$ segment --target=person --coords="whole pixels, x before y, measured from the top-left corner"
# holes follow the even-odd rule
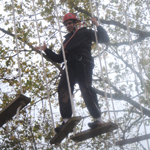
[[[92,42],[96,42],[95,32],[92,30],[85,27],[78,29],[77,26],[79,21],[74,13],[67,13],[63,18],[63,23],[65,26],[68,32],[63,43],[64,45],[65,56],[66,56],[68,72],[71,89],[72,94],[73,93],[75,84],[78,83],[85,103],[90,114],[94,119],[94,122],[87,123],[90,128],[94,128],[100,125],[102,125],[101,113],[96,94],[92,87],[91,88],[92,80],[92,72],[94,65],[94,61],[91,55],[91,50]],[[59,102],[60,112],[63,119],[63,121],[61,125],[55,128],[55,132],[56,130],[57,134],[72,115],[72,109],[70,100],[69,95],[65,69],[64,71],[63,69],[60,81],[58,87],[58,92]],[[109,39],[108,35],[106,31],[102,26],[99,25],[95,17],[91,18],[92,23],[97,26],[97,33],[96,31],[98,42],[101,43],[108,43]],[[44,44],[42,48],[42,49],[51,60],[58,63],[62,63],[64,61],[63,58],[62,47],[58,54],[47,48],[47,47],[44,41]],[[40,47],[35,47],[36,51],[40,49]]]

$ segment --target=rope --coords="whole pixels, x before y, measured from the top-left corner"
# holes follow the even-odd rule
[[[21,108],[26,105],[25,102],[22,101],[20,104],[20,106],[18,107],[16,115],[17,121],[19,120],[19,113]]]
[[[149,106],[150,106],[150,102],[147,90],[146,85],[145,85],[142,73],[142,70],[138,62],[138,57],[136,52],[134,46],[132,38],[130,34],[130,30],[129,27],[127,27],[128,37],[129,42],[130,40],[130,48],[132,44],[133,53],[135,57],[136,62],[138,67],[139,72],[143,87],[144,87],[144,92],[148,101]],[[127,22],[128,22],[127,17],[127,15],[125,11],[124,11],[126,22],[127,20],[126,25],[128,26]]]
[[[124,9],[124,13],[126,24],[127,29],[129,44],[130,44],[130,48],[133,49],[134,54],[135,54],[134,50],[133,43],[130,33],[130,28],[129,30],[127,15],[125,10]],[[143,111],[141,104],[141,102],[139,101],[141,113],[142,113],[143,122],[145,134],[147,134],[147,131],[145,125]],[[137,87],[137,92],[139,96],[138,84],[137,82],[137,78],[134,71],[135,81],[135,83]],[[135,68],[134,65],[132,52],[131,54],[132,61],[133,67],[134,68]],[[150,149],[148,140],[147,138],[147,143],[148,149]]]
[[[125,11],[124,12],[126,21],[127,21],[126,23],[127,25],[128,39],[129,40],[131,45],[130,44],[130,48],[132,44],[133,53],[135,57],[136,62],[138,67],[139,72],[143,87],[144,87],[144,92],[148,101],[149,106],[150,108],[150,102],[147,90],[143,77],[142,72],[142,70],[138,62],[138,57],[136,52],[134,46],[132,38],[130,34],[130,30],[127,23],[128,22],[127,18],[127,15]],[[149,9],[149,4],[148,7]],[[148,2],[147,0],[146,2]]]
[[[65,65],[65,69],[67,81],[69,93],[69,97],[70,97],[71,104],[73,115],[74,116],[75,116],[75,112],[74,105],[72,97],[70,83],[69,79],[68,70],[66,58],[63,44],[61,32],[60,24],[58,14],[57,5],[56,0],[54,0],[55,5],[55,9],[57,18],[57,20],[59,28],[59,33],[61,41],[62,48],[63,58]]]
[[[109,105],[107,99],[106,86],[105,85],[103,73],[102,73],[103,87],[104,85],[105,96],[106,104],[108,108],[108,113],[109,111],[108,115],[109,113],[109,120],[111,121],[110,113],[109,109]],[[94,25],[95,37],[96,41],[96,45],[97,49],[99,49],[98,44],[98,40],[95,27]],[[92,7],[91,0],[89,0],[91,12],[91,16],[93,17],[93,12]],[[102,71],[102,64],[101,60],[100,56],[101,58],[100,54],[99,52],[99,57],[100,67]]]
[[[102,44],[102,51],[103,49],[102,53],[99,54],[102,54],[103,53],[103,57],[105,66],[105,71],[107,76],[108,84],[108,88],[110,91],[111,101],[113,109],[115,119],[115,123],[118,124],[118,121],[117,120],[115,108],[113,99],[112,94],[110,83],[109,77],[107,69],[106,59],[103,52],[105,51],[106,50],[108,49],[108,45],[107,44],[105,49],[104,51],[104,46]],[[97,7],[96,8],[97,12],[97,16],[101,16],[99,14],[98,8],[99,4],[97,1],[96,5]],[[120,139],[120,135],[119,128],[117,131],[119,139]],[[98,22],[100,22],[99,17],[98,18]]]
[[[45,68],[43,56],[41,45],[40,37],[38,29],[37,17],[36,16],[35,9],[34,0],[32,0],[33,2],[33,7],[35,19],[37,31],[38,38],[40,46],[41,55],[42,61],[42,65],[44,73],[44,76],[46,83],[47,95],[50,107],[50,113],[52,118],[53,130],[55,128],[53,115],[52,108],[50,100],[50,98],[48,90],[48,84],[46,76]]]
[[[115,110],[114,104],[112,96],[112,94],[110,86],[110,81],[108,75],[106,61],[104,54],[104,50],[105,52],[108,48],[108,46],[107,44],[105,50],[103,44],[102,47],[102,51],[101,53],[98,45],[98,40],[96,32],[96,29],[94,28],[95,33],[96,43],[99,54],[99,59],[101,71],[102,69],[101,54],[103,53],[104,62],[106,70],[107,77],[108,83],[108,87],[110,91],[112,105],[115,118],[115,123],[118,124],[116,115]],[[107,95],[105,83],[103,73],[100,75],[102,75],[103,85],[105,93],[105,97],[106,103],[108,109],[109,119],[111,122],[110,112],[108,100]],[[90,2],[91,14],[93,18],[93,14],[91,0],[89,0]],[[98,9],[98,2],[96,6],[97,12],[97,16],[99,16]],[[115,144],[115,137],[113,131],[112,134],[114,142]],[[118,129],[117,131],[118,135],[118,136],[120,140],[120,134]],[[98,22],[100,22],[99,17],[98,18]]]
[[[17,50],[17,57],[18,67],[19,77],[20,89],[20,93],[23,94],[22,84],[21,79],[21,71],[20,67],[19,54],[18,44],[17,37],[16,23],[15,20],[15,12],[14,5],[14,1],[12,0],[13,14],[14,27],[15,33],[15,42]]]
[[[147,5],[147,8],[149,12],[149,17],[150,15],[150,9],[149,4],[149,0],[145,0]]]

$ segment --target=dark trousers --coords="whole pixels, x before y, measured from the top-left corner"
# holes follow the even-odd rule
[[[92,87],[91,88],[92,80],[92,76],[93,64],[85,61],[83,60],[80,61],[76,59],[74,59],[69,62],[68,63],[68,71],[71,89],[71,91],[73,94],[74,86],[77,82],[78,83],[83,97],[88,110],[92,117],[97,118],[101,116],[100,108],[99,107],[96,94]],[[68,85],[67,83],[65,70],[63,70],[61,78],[59,83],[58,90],[59,101],[60,111],[62,118],[70,118],[72,115],[72,111],[70,99],[68,89]]]

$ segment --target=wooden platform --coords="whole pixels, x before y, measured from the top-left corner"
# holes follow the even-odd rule
[[[89,129],[85,131],[78,133],[74,136],[69,137],[74,141],[77,142],[79,142],[90,138],[95,137],[104,133],[110,132],[118,128],[119,127],[115,124],[111,122],[107,123],[106,123],[102,125],[97,127],[98,128],[93,129]]]
[[[117,140],[116,145],[122,146],[126,144],[129,144],[137,142],[144,140],[150,139],[150,134],[145,134],[147,135],[144,135],[132,138],[123,140],[122,141],[118,141]]]
[[[79,123],[82,118],[83,117],[79,116],[77,117],[73,117],[68,120],[64,125],[59,133],[58,133],[51,139],[50,143],[53,144],[57,144],[61,142],[71,131],[72,133],[73,128]]]
[[[6,123],[6,121],[10,120],[17,112],[18,107],[21,105],[22,105],[21,109],[28,104],[31,100],[31,99],[21,94],[19,95],[11,102],[5,107],[4,108],[1,112],[0,110],[0,127],[2,127],[2,125]]]

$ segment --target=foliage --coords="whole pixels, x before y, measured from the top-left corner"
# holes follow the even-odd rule
[[[57,8],[53,0],[35,0],[33,6],[33,1],[25,0],[14,0],[14,8],[12,1],[4,0],[1,3],[1,8],[4,12],[0,14],[0,20],[1,24],[0,31],[0,84],[0,95],[1,99],[0,104],[0,111],[15,98],[16,94],[19,94],[21,88],[25,96],[31,97],[31,103],[24,108],[20,113],[19,120],[15,117],[0,129],[1,137],[0,144],[2,149],[41,149],[45,150],[56,149],[124,149],[130,149],[141,150],[147,147],[145,143],[140,142],[121,147],[114,146],[114,140],[118,142],[119,138],[124,139],[145,134],[144,127],[145,124],[146,130],[150,125],[150,101],[149,97],[150,81],[150,55],[149,44],[150,32],[148,31],[150,22],[149,17],[150,13],[148,1],[140,0],[122,0],[121,2],[117,0],[110,0],[106,1],[102,0],[92,1],[92,14],[91,11],[89,1],[73,0],[63,0],[57,1]],[[105,28],[109,35],[110,41],[107,51],[104,51],[106,45],[92,45],[92,54],[95,59],[95,66],[93,74],[93,86],[97,93],[102,112],[102,117],[106,123],[111,119],[112,122],[118,122],[119,130],[112,133],[108,133],[79,143],[75,143],[69,139],[65,139],[59,146],[50,145],[50,140],[54,135],[52,119],[50,111],[50,105],[47,93],[49,94],[52,107],[55,125],[61,121],[58,109],[57,87],[59,81],[60,65],[49,60],[45,54],[34,50],[34,45],[42,44],[44,40],[49,47],[58,52],[61,46],[61,40],[59,34],[56,9],[58,12],[58,17],[61,28],[62,38],[67,33],[62,23],[62,18],[65,13],[70,12],[74,12],[78,16],[80,20],[85,21],[88,28],[92,28],[90,19],[93,14],[99,20],[101,25]],[[76,114],[83,116],[89,115],[84,104],[77,85],[75,89]],[[87,128],[88,119],[80,122],[77,128],[78,132]],[[15,38],[15,28],[17,33],[17,42]],[[114,116],[113,109],[113,103],[116,111]],[[37,28],[34,12],[36,13],[37,21]],[[109,118],[107,105],[109,106],[110,114]],[[19,80],[19,73],[20,71],[21,84]],[[38,38],[38,31],[40,36],[40,41]],[[99,60],[99,52],[101,54]],[[13,9],[15,13],[14,18]],[[46,79],[44,75],[45,71]],[[14,25],[15,18],[15,27]],[[19,64],[18,62],[19,55]]]

